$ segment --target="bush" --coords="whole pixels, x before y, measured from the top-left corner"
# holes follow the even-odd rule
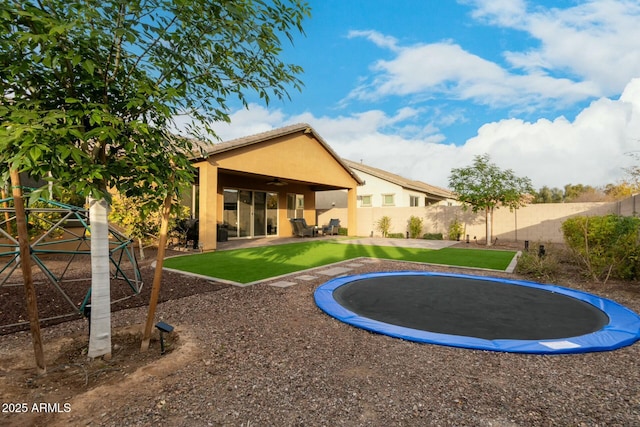
[[[151,242],[155,243],[160,230],[161,218],[161,214],[160,210],[154,210],[143,214],[141,201],[137,199],[126,197],[120,194],[115,194],[112,196],[111,209],[109,215],[109,221],[123,229],[128,236],[136,238],[141,246]],[[169,225],[169,230],[175,230],[178,221],[189,218],[189,213],[187,207],[175,204]]]
[[[441,233],[427,233],[423,235],[423,239],[430,240],[443,240],[443,234]]]
[[[565,241],[577,260],[584,268],[586,273],[594,279],[606,281],[609,277],[613,277],[627,280],[637,278],[640,271],[640,242],[639,238],[640,224],[640,218],[612,215],[588,217],[580,216],[567,219],[562,225],[562,229]]]
[[[537,280],[548,281],[554,281],[558,274],[560,267],[559,259],[554,252],[548,252],[542,256],[539,255],[538,251],[530,251],[528,252],[523,252],[518,259],[515,271],[517,273],[534,278]]]
[[[390,233],[385,237],[390,238],[395,238],[404,239],[405,237],[406,236],[402,233]]]
[[[382,237],[387,237],[388,234],[391,227],[391,218],[387,216],[383,216],[383,217],[379,219],[376,223],[376,227],[377,231],[381,231]]]
[[[415,216],[411,216],[408,221],[408,225],[409,235],[410,238],[418,238],[422,232],[423,224],[423,219]]]
[[[462,235],[464,231],[464,227],[462,223],[457,220],[459,219],[455,218],[450,224],[448,230],[448,239],[451,240],[459,240]]]
[[[346,228],[340,227],[338,230],[338,235],[343,236],[347,236],[348,234],[348,229]]]

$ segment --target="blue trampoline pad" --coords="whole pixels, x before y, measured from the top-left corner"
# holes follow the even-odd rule
[[[543,354],[577,353],[614,350],[635,343],[640,337],[640,316],[618,303],[591,294],[566,288],[526,281],[468,275],[406,271],[408,272],[374,273],[336,278],[320,286],[314,293],[316,304],[328,314],[348,324],[371,331],[411,341],[458,347],[509,352]]]

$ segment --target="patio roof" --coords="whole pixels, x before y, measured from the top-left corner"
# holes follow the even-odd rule
[[[299,123],[244,137],[231,140],[216,144],[210,144],[202,142],[197,143],[197,148],[201,151],[194,151],[196,158],[193,160],[198,160],[230,151],[261,143],[285,136],[301,132],[313,136],[320,144],[356,181],[359,185],[363,185],[364,181],[348,166],[347,162],[340,158],[328,144],[309,124],[303,123]]]

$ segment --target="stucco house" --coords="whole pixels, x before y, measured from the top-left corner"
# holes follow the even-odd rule
[[[357,207],[415,207],[435,205],[443,205],[448,206],[457,204],[455,196],[451,191],[422,182],[408,179],[396,174],[360,163],[347,160],[342,161],[353,170],[365,183],[357,188]],[[336,208],[342,208],[347,206],[347,195],[342,191],[334,191],[318,195],[317,202],[317,209],[322,210]]]
[[[350,234],[354,236],[357,229],[356,201],[357,187],[364,183],[331,148],[311,126],[301,123],[217,144],[203,146],[204,153],[196,156],[194,164],[198,171],[190,202],[193,217],[199,219],[199,239],[203,250],[213,250],[217,248],[218,232],[229,238],[244,238],[278,236],[287,237],[292,235],[290,218],[304,218],[309,225],[316,225],[316,195],[326,191],[341,190],[346,192],[346,204],[349,212],[347,226]]]

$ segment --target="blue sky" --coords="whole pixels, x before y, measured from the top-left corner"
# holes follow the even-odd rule
[[[284,59],[303,66],[305,88],[286,102],[277,101],[267,106],[255,100],[248,110],[235,106],[231,125],[214,125],[223,141],[305,121],[314,127],[340,156],[446,188],[451,168],[469,165],[475,155],[488,153],[500,167],[512,169],[519,175],[531,178],[535,188],[579,183],[598,186],[618,182],[625,177],[622,168],[635,161],[626,153],[640,149],[640,57],[640,0],[569,1],[479,0],[311,0],[312,17],[304,23],[306,35],[297,37],[293,46],[285,44]]]

